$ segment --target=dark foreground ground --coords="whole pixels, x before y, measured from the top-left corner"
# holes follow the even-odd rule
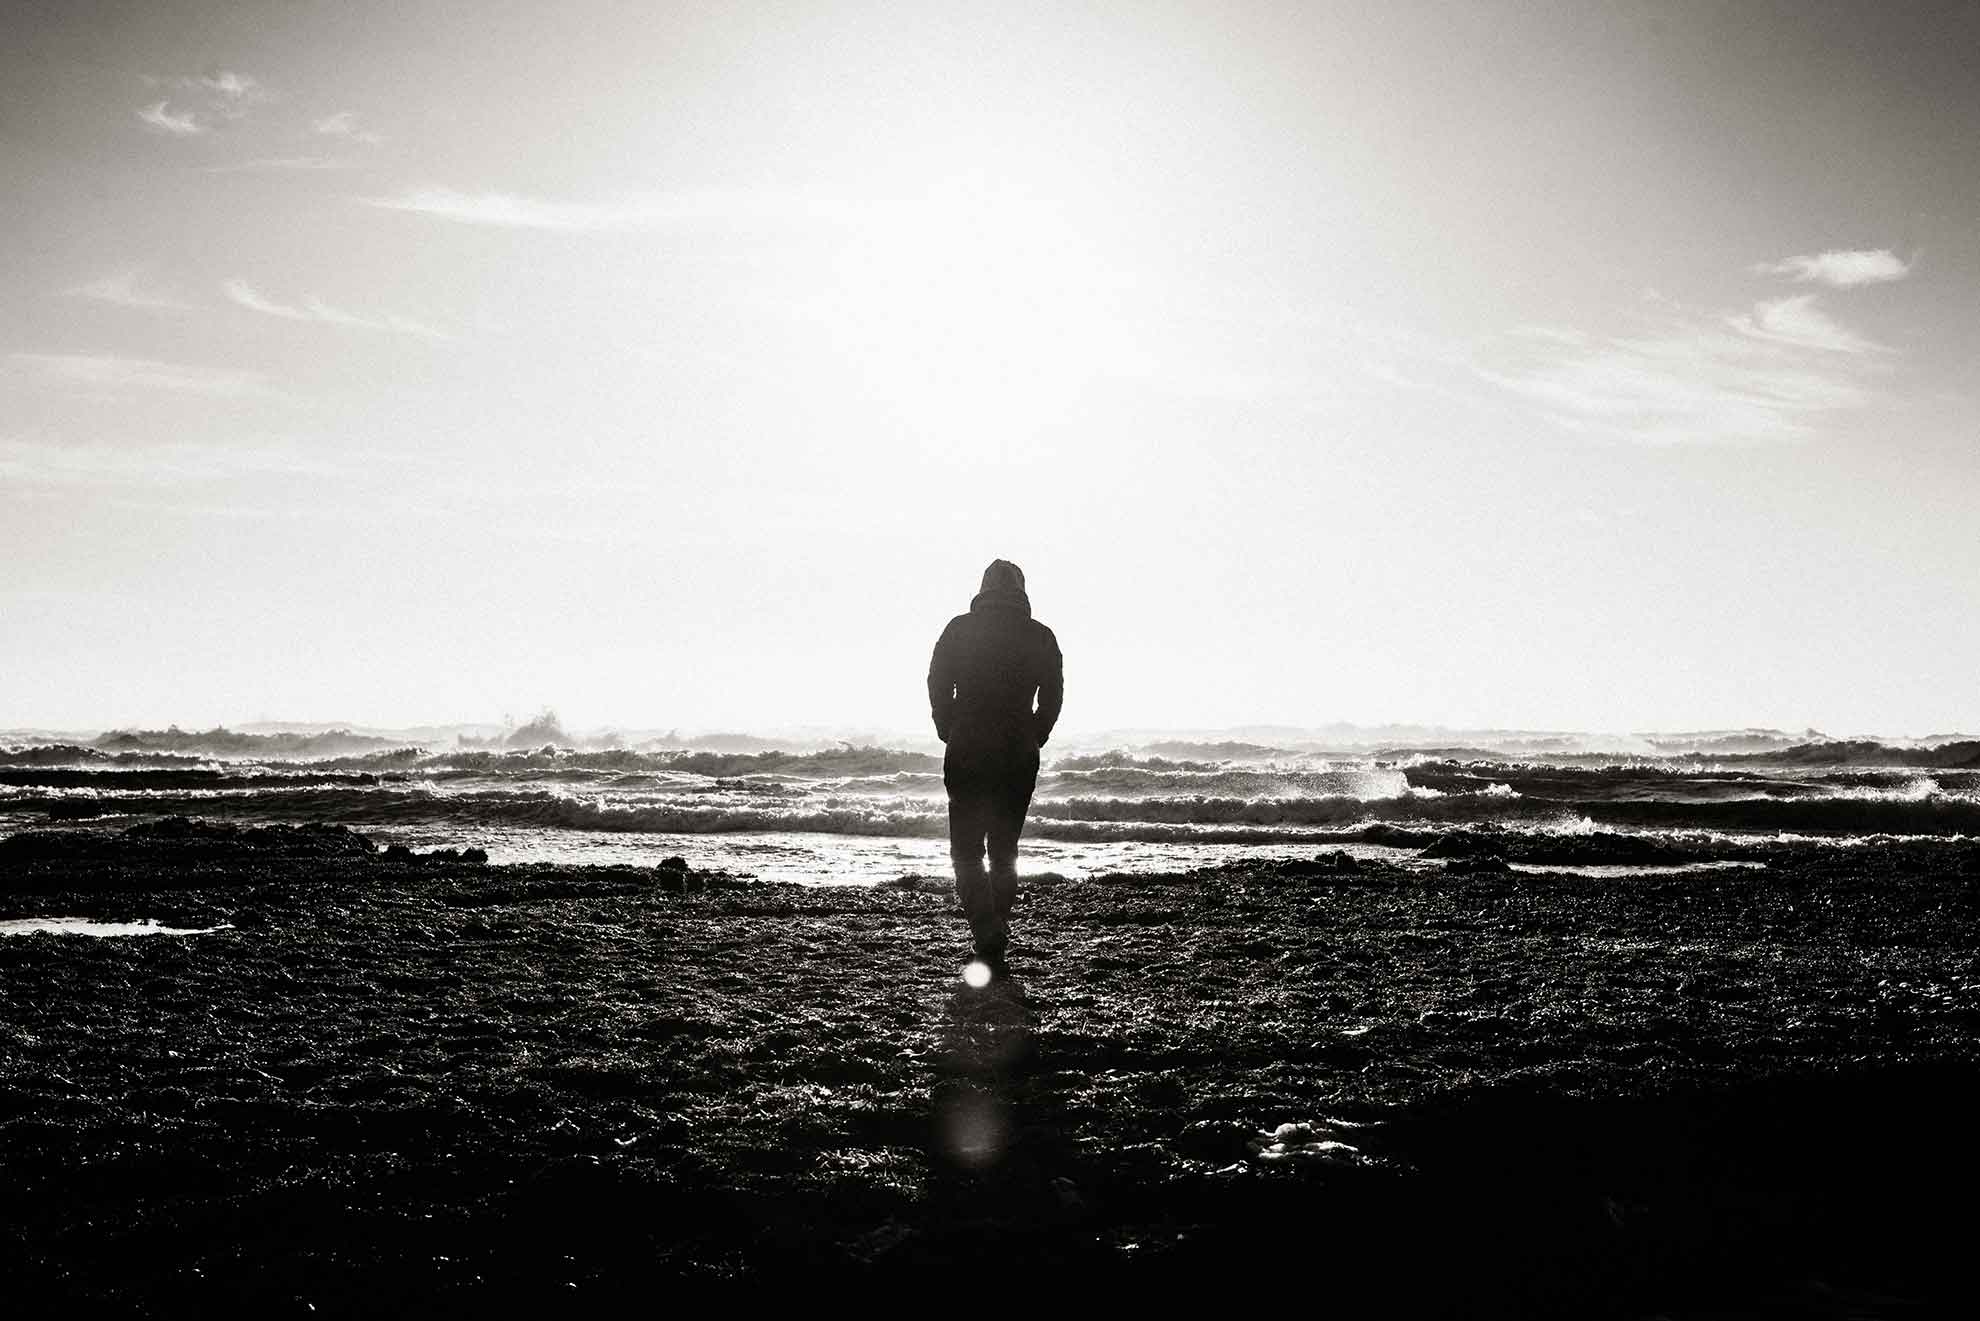
[[[1979,848],[1812,850],[1757,873],[1618,880],[1299,863],[1028,887],[1009,980],[973,991],[958,979],[966,945],[950,897],[929,887],[857,891],[758,885],[683,870],[508,868],[384,856],[336,830],[242,832],[232,827],[148,837],[0,840],[0,917],[65,914],[233,928],[192,938],[0,938],[0,1269],[11,1313],[489,1314],[543,1307],[660,1311],[696,1285],[890,1287],[944,1314],[1068,1301],[1066,1280],[1179,1300],[1207,1287],[1239,1307],[1283,1295],[1344,1314],[1966,1316],[1980,1282],[1968,1270],[1980,1147],[1971,1123],[1980,1071]]]

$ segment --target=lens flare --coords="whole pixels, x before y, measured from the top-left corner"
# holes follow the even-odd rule
[[[969,962],[963,970],[962,979],[971,989],[981,989],[988,985],[992,978],[992,971],[986,963],[980,960]]]
[[[1002,1161],[1010,1142],[1010,1122],[1004,1103],[997,1097],[974,1087],[966,1087],[938,1100],[937,1116],[942,1143],[949,1157],[965,1168],[985,1169]]]

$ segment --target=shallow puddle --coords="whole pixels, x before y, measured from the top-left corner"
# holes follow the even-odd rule
[[[112,922],[76,917],[41,917],[0,920],[0,936],[28,935],[42,933],[96,937],[115,937],[161,935],[180,936],[206,934],[231,928],[231,924],[202,928],[179,928],[164,926],[152,921]]]

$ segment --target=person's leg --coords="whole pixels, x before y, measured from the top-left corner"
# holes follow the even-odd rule
[[[995,912],[1000,924],[1007,924],[1015,901],[1018,886],[1017,865],[1018,845],[1036,778],[1036,766],[1034,762],[1031,766],[1020,766],[999,788],[993,800],[987,832],[990,889],[993,895]]]
[[[979,786],[953,782],[949,789],[949,818],[950,848],[959,902],[970,922],[973,934],[981,937],[995,917],[995,902],[985,870],[984,856],[991,815],[991,799]]]

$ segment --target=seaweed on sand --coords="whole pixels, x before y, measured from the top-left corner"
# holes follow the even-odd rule
[[[1937,1216],[1937,1194],[1980,1172],[1959,1108],[1980,1071],[1980,986],[1968,940],[1980,903],[1960,850],[1896,845],[1802,853],[1755,873],[1597,880],[1511,873],[1461,877],[1328,856],[1170,876],[1039,885],[1023,892],[1010,979],[973,992],[957,979],[967,942],[950,895],[737,883],[686,868],[481,867],[271,854],[176,869],[88,857],[33,871],[37,908],[100,909],[107,878],[215,934],[118,942],[38,936],[0,940],[0,1269],[29,1310],[299,1310],[441,1314],[548,1304],[634,1307],[694,1279],[936,1281],[1073,1272],[1129,1290],[1325,1263],[1313,1286],[1348,1306],[1514,1315],[1725,1309],[1818,1287],[1950,1299],[1961,1284],[1956,1219]]]

